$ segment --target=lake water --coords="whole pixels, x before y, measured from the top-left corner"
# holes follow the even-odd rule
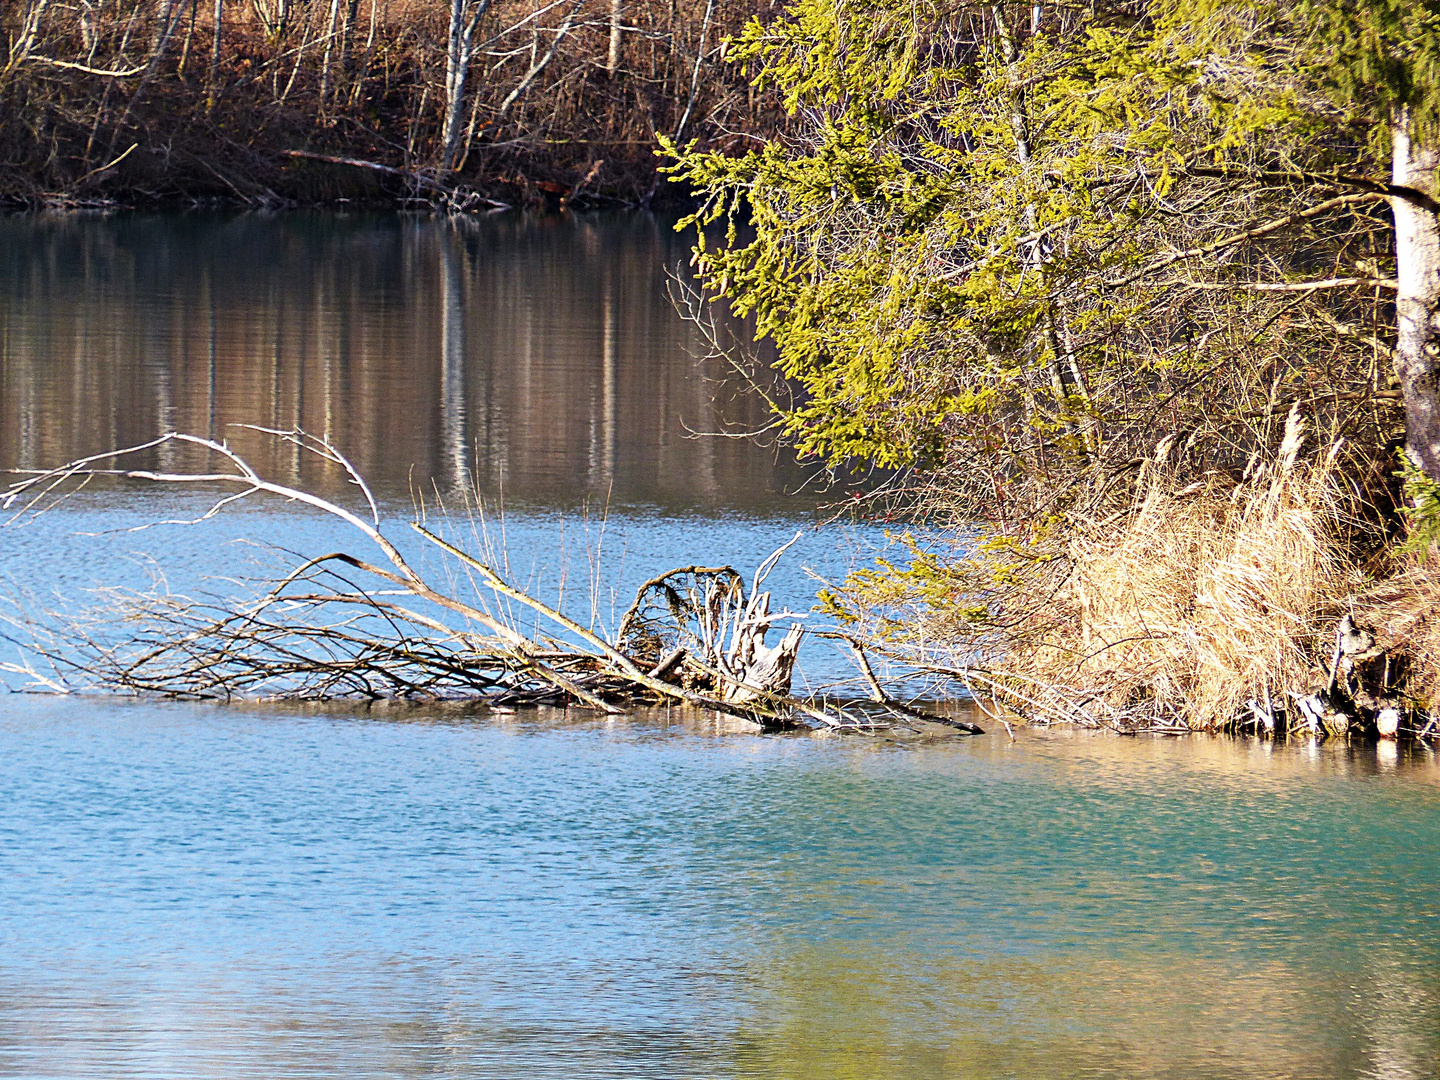
[[[679,710],[608,719],[549,710],[493,715],[456,708],[237,707],[15,695],[0,698],[0,1075],[27,1077],[1071,1078],[1437,1077],[1440,1069],[1440,765],[1426,748],[1118,738],[1060,731],[928,739],[750,735]],[[203,216],[0,219],[0,466],[33,468],[172,428],[223,433],[230,422],[328,430],[376,482],[384,508],[402,523],[412,489],[504,500],[513,577],[557,590],[567,557],[582,580],[596,547],[609,553],[598,597],[698,553],[749,565],[800,528],[805,538],[775,588],[792,605],[864,551],[874,532],[814,530],[816,497],[791,497],[805,470],[740,441],[686,439],[686,430],[761,424],[764,413],[687,357],[698,344],[663,301],[664,267],[683,256],[683,242],[648,217],[451,223],[421,217]],[[140,576],[152,554],[180,581],[235,574],[248,535],[313,553],[340,534],[285,505],[259,505],[199,526],[117,531],[205,507],[196,495],[127,488],[92,492],[25,528],[0,531],[0,570],[13,588],[81,596],[89,585]],[[254,440],[246,450],[282,477],[343,493],[335,475]],[[816,655],[811,678],[831,678],[835,658]]]
[[[693,362],[706,351],[699,333],[676,316],[666,294],[667,274],[688,261],[688,244],[665,220],[649,217],[434,219],[417,215],[127,215],[0,218],[0,467],[52,465],[175,430],[226,438],[281,480],[323,486],[339,473],[233,424],[257,424],[330,436],[382,493],[409,502],[412,489],[472,487],[522,503],[572,506],[582,502],[793,513],[787,493],[799,488],[810,473],[740,439],[692,437],[693,433],[753,431],[766,423],[759,399],[739,393],[723,364]]]

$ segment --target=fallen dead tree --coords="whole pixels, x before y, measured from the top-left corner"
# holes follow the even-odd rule
[[[643,584],[613,643],[506,581],[495,569],[417,520],[409,528],[443,560],[449,580],[470,581],[475,595],[462,597],[416,568],[382,527],[379,507],[362,476],[332,443],[302,431],[254,428],[338,465],[363,498],[365,512],[266,479],[224,442],[179,432],[26,476],[11,485],[0,500],[12,526],[44,512],[96,477],[113,477],[226,490],[195,522],[249,497],[267,494],[299,502],[340,520],[380,551],[379,559],[336,550],[305,559],[241,597],[175,595],[165,589],[102,589],[99,605],[78,615],[20,610],[9,619],[27,659],[0,667],[34,687],[60,691],[103,690],[193,699],[471,698],[499,705],[552,703],[616,713],[645,704],[678,703],[743,719],[765,730],[797,726],[865,730],[928,719],[976,733],[979,728],[891,701],[881,690],[862,703],[799,698],[791,693],[793,671],[804,630],[799,614],[771,611],[771,596],[761,586],[789,544],[770,555],[748,582],[732,567],[685,566]],[[201,452],[215,468],[178,473],[124,467],[139,456],[163,448]],[[526,634],[502,604],[533,610],[538,628]],[[766,645],[771,628],[789,624],[778,644]]]
[[[485,197],[466,185],[445,181],[418,171],[399,168],[357,158],[328,155],[297,149],[282,151],[282,156],[365,170],[400,179],[419,197],[418,201],[429,201],[452,213],[461,213],[481,211],[498,212],[514,209],[511,204]]]

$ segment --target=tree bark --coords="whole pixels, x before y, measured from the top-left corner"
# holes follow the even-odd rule
[[[469,5],[474,0],[451,0],[445,87],[446,93],[446,108],[440,168],[442,176],[454,169],[463,126],[465,86],[474,49],[474,35],[481,19],[491,5],[491,0],[480,0],[472,10]]]
[[[445,87],[446,91],[446,111],[440,168],[442,175],[452,169],[458,142],[469,57],[465,48],[466,0],[451,0]]]
[[[1032,162],[1032,140],[1029,121],[1017,71],[1020,58],[1019,47],[1008,23],[1002,5],[996,4],[991,7],[1002,58],[1009,69],[1008,107],[1010,124],[1014,136],[1018,163],[1028,168]],[[1061,414],[1068,414],[1075,398],[1088,405],[1089,400],[1078,359],[1072,349],[1063,349],[1055,329],[1056,317],[1052,303],[1041,338],[1049,354],[1048,367],[1052,393]],[[1040,230],[1035,205],[1031,202],[1025,209],[1025,225],[1034,237],[1023,255],[1044,281],[1048,257],[1046,243]],[[1098,436],[1093,421],[1083,427],[1066,418],[1065,427],[1077,439],[1082,450],[1087,456],[1098,452]],[[1040,7],[1032,6],[1032,34],[1039,31]]]
[[[609,45],[607,60],[607,74],[612,80],[618,71],[621,53],[623,22],[622,18],[623,0],[611,0]]]
[[[1440,217],[1419,200],[1398,195],[1390,197],[1395,224],[1397,296],[1397,341],[1393,359],[1403,392],[1406,411],[1406,449],[1412,461],[1431,479],[1440,481]],[[1440,146],[1416,137],[1407,110],[1401,109],[1392,126],[1392,175],[1394,184],[1436,199],[1440,197]]]
[[[214,0],[214,19],[212,53],[208,75],[207,105],[207,114],[214,108],[218,95],[219,76],[222,46],[223,42],[224,0]]]
[[[330,84],[331,61],[336,34],[340,10],[339,0],[331,0],[327,30],[321,68],[321,78],[319,92],[319,114],[323,120]]]

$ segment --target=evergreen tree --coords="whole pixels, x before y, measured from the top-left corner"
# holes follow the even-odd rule
[[[1036,511],[1095,504],[1166,437],[1190,470],[1240,469],[1256,447],[1279,439],[1277,420],[1296,401],[1351,445],[1352,465],[1378,498],[1393,464],[1385,449],[1399,429],[1389,352],[1403,390],[1411,458],[1428,477],[1440,477],[1436,104],[1437,3],[1318,1],[1297,6],[1235,0],[1098,3],[1085,10],[909,0],[798,0],[771,26],[754,22],[729,50],[759,84],[782,94],[797,132],[739,156],[674,149],[677,172],[707,196],[698,223],[730,222],[725,241],[701,245],[697,263],[710,290],[756,318],[759,333],[775,342],[781,371],[802,391],[780,419],[802,450],[829,460],[924,466],[964,515],[987,514],[1002,531],[1037,520]]]

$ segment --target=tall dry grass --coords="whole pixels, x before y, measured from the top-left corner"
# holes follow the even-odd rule
[[[1338,444],[1312,463],[1301,460],[1304,421],[1292,410],[1278,454],[1269,462],[1254,458],[1239,484],[1219,478],[1178,488],[1167,464],[1168,440],[1146,466],[1131,505],[1103,520],[1078,523],[1068,542],[1069,575],[1044,606],[1045,633],[1030,637],[1022,624],[1014,629],[1025,646],[1012,650],[994,672],[995,690],[1043,718],[1125,727],[1167,722],[1204,730],[1224,727],[1253,701],[1274,703],[1323,683],[1342,602],[1363,583],[1346,496],[1335,466]]]

